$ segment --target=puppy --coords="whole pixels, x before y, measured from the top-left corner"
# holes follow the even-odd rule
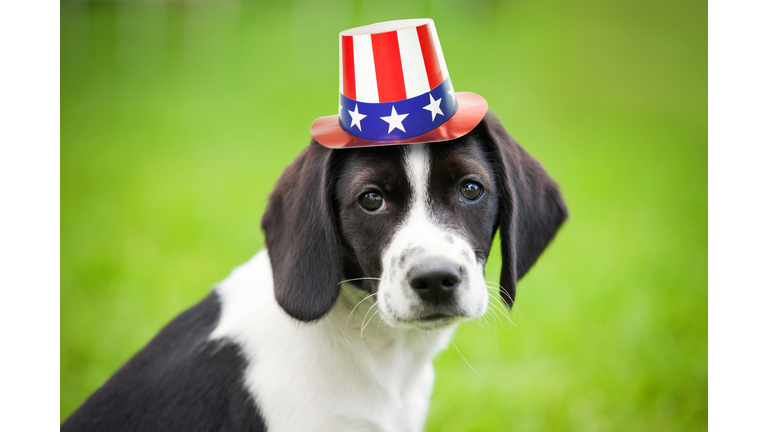
[[[61,426],[62,431],[140,431],[144,430],[215,431],[419,431],[424,427],[434,380],[432,360],[448,343],[458,323],[483,316],[490,304],[483,271],[496,229],[500,234],[502,255],[501,296],[509,307],[514,301],[517,281],[526,274],[566,218],[567,210],[557,186],[537,161],[509,136],[491,113],[471,133],[449,142],[332,150],[313,141],[284,172],[273,193],[262,221],[267,246],[215,287],[203,301],[177,317],[73,413]]]

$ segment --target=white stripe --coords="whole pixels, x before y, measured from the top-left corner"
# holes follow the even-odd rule
[[[411,98],[427,92],[430,90],[428,78],[420,46],[416,27],[409,28],[398,30],[397,34],[404,81],[407,98]]]
[[[445,81],[449,76],[448,71],[442,49],[439,41],[434,22],[430,22],[428,27],[431,32],[439,62],[441,68],[442,76]]]
[[[343,64],[343,59],[342,52],[343,54],[342,45],[342,37],[343,36],[339,35],[339,93],[343,93],[343,69],[344,71]]]
[[[429,177],[429,154],[427,150],[426,144],[413,144],[405,146],[407,150],[406,163],[406,170],[409,181],[412,187],[413,197],[409,211],[407,221],[408,224],[419,223],[428,223],[427,194],[427,188]]]
[[[375,71],[375,66],[372,47],[371,35],[357,35],[353,36],[354,65],[356,94],[356,100],[363,102],[378,103],[379,101]]]

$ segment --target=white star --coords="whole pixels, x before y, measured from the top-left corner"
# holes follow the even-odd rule
[[[441,109],[440,110],[440,105],[442,98],[435,100],[434,99],[430,92],[429,96],[430,98],[431,103],[426,106],[422,108],[429,111],[430,111],[432,115],[432,120],[433,122],[437,114],[444,115]]]
[[[455,92],[452,86],[452,84],[449,88],[449,89],[447,92],[452,98],[454,102],[454,105],[456,102],[456,97]]]
[[[358,112],[358,105],[356,104],[354,112],[351,110],[347,110],[351,116],[352,118],[352,122],[350,126],[350,129],[355,126],[357,126],[360,131],[362,131],[360,121],[366,117],[367,117],[367,115],[361,114]]]
[[[390,116],[379,117],[383,120],[389,123],[388,135],[392,130],[396,128],[402,130],[400,131],[406,132],[401,122],[409,115],[408,113],[404,114],[398,114],[396,111],[394,106],[392,106],[392,111]]]
[[[339,116],[341,116],[342,112],[342,108],[343,108],[341,104],[339,104],[338,113]]]

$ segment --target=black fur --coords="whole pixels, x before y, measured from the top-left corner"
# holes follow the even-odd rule
[[[266,430],[253,398],[243,385],[243,372],[246,365],[235,345],[222,341],[209,341],[208,337],[219,320],[220,306],[217,294],[211,293],[207,298],[172,321],[142,350],[131,359],[75,411],[61,426],[61,431],[127,431],[241,431],[262,432]]]
[[[272,268],[276,301],[290,316],[302,321],[313,321],[322,317],[335,304],[340,288],[339,283],[342,273],[342,259],[332,201],[334,171],[331,159],[333,151],[322,146],[313,140],[310,144],[285,171],[278,182],[262,220],[262,225]]]
[[[557,185],[549,176],[540,163],[524,150],[507,132],[493,114],[488,113],[483,120],[472,132],[478,139],[484,140],[487,144],[496,166],[500,167],[497,173],[498,181],[503,198],[500,202],[499,226],[503,261],[500,284],[503,288],[500,293],[509,307],[514,303],[517,282],[528,272],[567,217],[567,209]]]

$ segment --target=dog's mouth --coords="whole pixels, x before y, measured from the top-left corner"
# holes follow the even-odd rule
[[[438,312],[420,316],[401,321],[403,323],[407,326],[419,329],[423,331],[430,331],[443,329],[455,324],[461,319],[461,316],[447,313],[442,313]]]
[[[441,313],[435,313],[433,314],[416,318],[416,321],[429,322],[437,321],[442,320],[452,319],[455,317],[454,316]]]
[[[425,315],[404,319],[397,319],[395,320],[409,327],[414,327],[426,331],[444,328],[457,322],[460,318],[460,316],[446,313],[433,313]]]

